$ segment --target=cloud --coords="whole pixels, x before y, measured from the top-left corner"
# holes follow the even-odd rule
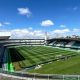
[[[31,27],[28,28],[29,30],[33,30],[33,28]]]
[[[28,29],[16,29],[11,31],[12,36],[10,37],[15,38],[25,38],[23,39],[28,38],[42,38],[43,36],[43,32],[40,30],[34,30],[32,31]]]
[[[30,12],[29,8],[19,8],[17,9],[19,13],[19,14],[24,15],[26,15],[28,18],[31,14],[31,10]]]
[[[55,33],[66,33],[71,31],[68,29],[60,29],[62,30],[57,29],[57,30],[52,31]]]
[[[9,22],[4,22],[5,25],[9,25],[11,23]]]
[[[11,24],[9,23],[11,22],[2,22],[4,23],[0,22],[0,27],[7,25]]]
[[[45,20],[41,22],[41,26],[50,26],[54,25],[54,22],[50,20]]]
[[[34,30],[27,28],[28,29],[24,28],[23,29],[19,29],[7,30],[2,30],[3,33],[7,32],[11,33],[11,37],[10,38],[23,39],[27,39],[32,38],[32,39],[36,38],[40,38],[38,39],[43,38],[44,38],[44,32],[41,30]],[[4,33],[4,35],[5,35],[5,34]]]
[[[12,36],[11,34],[11,38],[20,38],[24,39],[31,38],[44,38],[45,34],[45,32],[41,30],[32,30],[28,29],[24,28],[26,29],[15,29],[8,32],[11,32]],[[61,30],[56,30],[49,32],[48,31],[48,35],[51,37],[55,37],[54,36],[53,34],[58,33],[62,33],[60,34],[66,33],[71,31],[68,29],[63,29]]]
[[[60,25],[60,27],[65,28],[66,26],[67,25],[62,25],[64,24]]]
[[[74,27],[73,32],[80,32],[80,29],[75,28]]]
[[[38,39],[43,38],[43,40],[45,36],[45,32],[42,30],[35,30],[30,27],[28,28],[15,29],[11,30],[2,30],[4,33],[5,36],[7,34],[4,32],[8,32],[11,33],[11,37],[9,38],[18,39],[30,39],[28,38],[32,39],[36,39],[34,38]],[[75,33],[76,34],[80,32],[80,29],[74,28],[76,29],[70,29],[66,28],[64,29],[58,29],[48,32],[46,33],[48,33],[48,37],[51,38],[55,37],[57,33],[58,34],[60,35],[58,36],[63,36],[70,35]],[[31,28],[31,29],[30,30],[30,28]]]
[[[3,25],[0,21],[0,27],[4,26]]]

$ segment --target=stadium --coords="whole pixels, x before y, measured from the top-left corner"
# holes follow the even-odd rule
[[[32,80],[80,80],[80,62],[80,38],[74,37],[63,37],[48,39],[46,35],[45,38],[46,39],[10,39],[10,35],[5,35],[7,36],[0,36],[0,80]]]
[[[80,0],[0,0],[0,80],[80,80]]]

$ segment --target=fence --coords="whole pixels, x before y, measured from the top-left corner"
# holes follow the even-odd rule
[[[46,74],[48,75],[44,74],[31,74],[20,72],[9,72],[0,70],[0,80],[80,80],[80,75],[64,75],[52,74],[53,75],[50,74]]]

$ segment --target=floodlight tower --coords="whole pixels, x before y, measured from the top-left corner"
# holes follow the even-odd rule
[[[47,43],[48,37],[47,32],[45,32],[45,45],[47,45]]]

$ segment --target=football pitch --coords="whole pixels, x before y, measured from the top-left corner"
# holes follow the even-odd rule
[[[15,69],[16,70],[20,70],[34,66],[39,66],[37,65],[41,66],[40,68],[36,69],[35,68],[28,70],[25,71],[27,72],[34,73],[49,74],[80,74],[80,68],[79,70],[80,66],[80,57],[79,52],[73,51],[62,49],[50,47],[42,46],[21,46],[19,47],[13,47],[9,48],[9,51],[11,58],[12,63]]]

